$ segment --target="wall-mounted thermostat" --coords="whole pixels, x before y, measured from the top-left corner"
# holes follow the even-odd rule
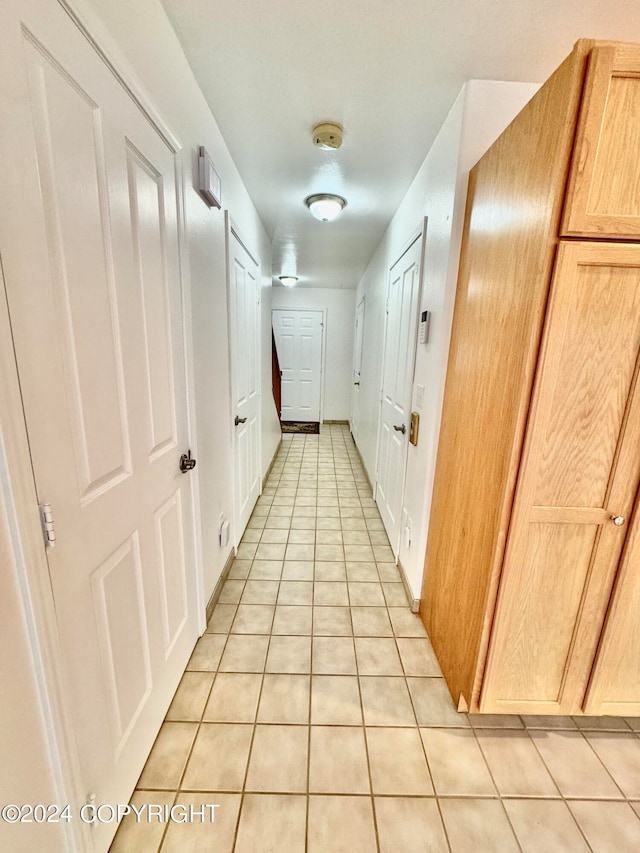
[[[221,181],[220,177],[215,169],[212,161],[204,146],[200,146],[198,160],[198,190],[210,207],[221,208]]]
[[[421,313],[420,319],[419,330],[419,342],[422,344],[427,344],[429,336],[429,329],[431,312],[426,310]]]

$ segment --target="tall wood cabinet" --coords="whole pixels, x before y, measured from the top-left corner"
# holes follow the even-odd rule
[[[640,715],[640,508],[636,508],[640,473],[640,46],[583,40],[471,172],[425,567],[421,614],[455,702],[475,713]]]

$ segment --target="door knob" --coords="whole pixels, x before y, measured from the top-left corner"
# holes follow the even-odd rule
[[[617,526],[621,526],[625,523],[625,518],[620,516],[615,516],[611,515],[611,521]]]
[[[360,384],[359,380],[358,382],[354,382],[353,385],[355,386],[359,386]]]
[[[189,449],[188,454],[183,454],[180,458],[180,469],[182,473],[186,473],[191,470],[196,466],[196,460],[191,457],[191,452]]]
[[[242,418],[240,418],[237,414],[235,417],[234,423],[236,427],[240,424],[245,423],[247,419],[246,417]]]
[[[393,425],[394,430],[400,432],[403,434],[407,433],[406,432],[406,427],[404,423],[400,425]]]

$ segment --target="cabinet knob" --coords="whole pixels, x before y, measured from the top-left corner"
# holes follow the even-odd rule
[[[620,516],[616,516],[612,515],[611,518],[612,522],[617,526],[621,526],[625,523],[625,518]]]

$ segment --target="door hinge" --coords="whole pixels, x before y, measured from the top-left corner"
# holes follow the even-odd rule
[[[43,532],[45,547],[50,548],[55,547],[56,541],[55,527],[51,505],[47,503],[43,503],[39,507]]]

